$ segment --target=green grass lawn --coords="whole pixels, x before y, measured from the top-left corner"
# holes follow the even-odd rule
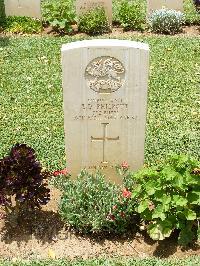
[[[0,265],[5,266],[65,266],[63,265],[70,266],[199,266],[200,264],[200,257],[190,257],[183,260],[178,259],[170,260],[163,260],[154,258],[146,259],[138,260],[140,259],[101,259],[82,261],[84,260],[78,261],[68,261],[64,260],[46,261],[36,261],[18,262],[14,262],[14,263],[7,261],[0,263]]]
[[[65,167],[64,134],[63,121],[61,73],[60,50],[62,44],[77,40],[71,37],[19,37],[7,39],[0,38],[0,137],[1,141],[0,152],[0,157],[4,156],[13,144],[20,142],[26,143],[35,148],[39,157],[47,168],[52,169]],[[146,140],[145,162],[151,164],[163,159],[170,152],[179,152],[191,154],[199,158],[200,154],[200,99],[199,95],[200,87],[200,38],[188,38],[162,36],[158,37],[133,37],[132,40],[145,42],[150,45],[151,53],[149,88],[147,129]]]

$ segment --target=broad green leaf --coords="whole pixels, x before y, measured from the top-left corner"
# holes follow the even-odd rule
[[[164,205],[169,204],[171,201],[171,196],[169,195],[163,194],[162,199],[163,206]]]
[[[183,175],[177,174],[174,180],[174,186],[178,188],[178,189],[182,189],[185,190],[185,186],[186,187],[184,183],[184,179]]]
[[[162,173],[162,175],[166,181],[173,181],[177,175],[177,172],[170,166],[165,166],[161,173]]]
[[[155,193],[156,183],[154,180],[151,180],[147,182],[146,185],[146,193],[149,195],[153,195]]]
[[[189,203],[192,204],[200,204],[200,191],[193,191],[189,193],[188,194],[187,198]]]
[[[192,243],[193,237],[194,239],[194,234],[191,229],[187,227],[188,228],[184,228],[183,231],[182,229],[179,235],[178,242],[180,245],[185,246],[189,244],[191,241]]]
[[[186,206],[188,202],[189,201],[185,198],[179,195],[174,195],[173,198],[173,205],[176,206]]]
[[[159,218],[163,221],[165,220],[166,216],[164,212],[164,209],[162,205],[158,205],[154,211],[152,215],[153,220],[154,219]]]
[[[196,176],[190,174],[190,172],[185,172],[184,175],[185,183],[187,186],[190,185],[197,185],[199,180],[198,179]]]
[[[196,219],[196,214],[193,210],[189,209],[186,209],[184,212],[184,214],[186,218],[188,221],[192,221]]]
[[[140,193],[142,189],[142,187],[139,183],[139,185],[134,186],[131,196],[133,198],[137,197]]]
[[[165,227],[160,224],[152,224],[148,226],[147,231],[150,236],[153,240],[163,240],[171,235],[172,229],[168,227]]]
[[[163,191],[161,190],[157,190],[154,195],[155,200],[161,202],[163,202]]]
[[[141,201],[139,204],[139,205],[137,209],[138,213],[141,213],[148,208],[148,202],[146,199],[145,201]]]

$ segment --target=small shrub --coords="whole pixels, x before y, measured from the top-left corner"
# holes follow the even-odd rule
[[[79,17],[78,22],[78,28],[80,32],[82,32],[93,35],[100,34],[102,34],[110,31],[110,26],[104,8],[100,7],[98,7],[96,8],[91,10],[83,15]]]
[[[145,16],[143,12],[142,3],[139,1],[133,1],[123,0],[120,5],[118,10],[118,14],[119,20],[121,24],[124,28],[126,30],[144,30]]]
[[[131,193],[126,189],[122,189],[118,186],[106,182],[103,175],[100,172],[93,175],[83,171],[79,177],[74,181],[70,180],[66,181],[64,188],[62,186],[63,192],[59,210],[63,220],[69,225],[76,229],[77,231],[87,233],[123,233],[133,220],[133,208],[130,201]]]
[[[174,34],[178,33],[182,31],[182,27],[184,22],[184,14],[179,11],[163,9],[159,10],[157,10],[152,13],[149,19],[149,22],[151,30],[156,33],[167,34]]]
[[[50,199],[50,191],[47,187],[47,183],[43,181],[50,175],[46,172],[43,172],[40,163],[36,160],[35,151],[31,148],[24,144],[16,144],[11,150],[9,155],[0,160],[0,205],[3,205],[8,213],[12,213],[13,212],[17,214],[25,212],[28,210],[32,210],[36,208],[41,208],[41,205],[47,204]]]
[[[3,31],[13,33],[28,33],[32,34],[33,33],[37,33],[41,32],[42,28],[41,21],[27,17],[10,16],[6,18],[5,19],[2,23],[2,27]]]
[[[188,25],[200,25],[200,0],[195,1],[191,0],[190,1],[186,1],[184,2],[185,18],[185,24]]]
[[[43,16],[44,20],[52,26],[54,30],[58,31],[62,31],[71,32],[72,30],[72,24],[75,20],[76,15],[73,7],[74,3],[72,0],[63,0],[57,1],[47,0],[43,5]]]
[[[199,220],[200,218],[200,175],[199,162],[185,155],[172,155],[166,163],[160,166],[156,167],[145,168],[133,176],[133,182],[135,183],[132,188],[132,198],[136,203],[136,210],[140,215],[144,222],[148,233],[153,240],[162,240],[170,236],[175,229],[179,229],[179,244],[186,245],[194,239],[197,235],[200,236]]]

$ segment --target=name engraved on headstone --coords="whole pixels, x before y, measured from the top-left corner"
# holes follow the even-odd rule
[[[82,104],[81,106],[81,110],[79,114],[75,115],[74,120],[97,120],[102,121],[106,119],[116,120],[119,119],[119,120],[124,119],[136,119],[136,117],[128,114],[128,103],[126,102],[121,98],[109,100],[106,100],[102,98],[98,99],[88,99],[88,100],[87,104]]]

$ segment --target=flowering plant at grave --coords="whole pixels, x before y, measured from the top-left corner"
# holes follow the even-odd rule
[[[56,170],[53,172],[52,173],[53,179],[51,181],[52,185],[58,189],[63,190],[64,190],[64,188],[68,179],[70,178],[70,174],[67,168],[65,168],[61,170]]]
[[[129,162],[123,161],[121,164],[116,166],[116,171],[122,179],[123,180],[123,184],[125,188],[123,192],[125,196],[127,192],[127,197],[132,196],[128,193],[130,192],[130,188],[132,188],[133,182],[132,176],[132,172],[128,163]]]
[[[128,171],[130,167],[129,168],[128,162],[124,161],[119,165],[118,165],[115,167],[116,171],[120,176],[124,174]]]
[[[105,182],[105,176],[99,172],[91,174],[83,170],[76,180],[65,180],[65,183],[62,188],[63,192],[60,205],[59,211],[64,221],[79,232],[88,233],[114,233],[119,234],[124,232],[131,225],[136,224],[135,214],[130,192],[126,189],[111,183]]]
[[[133,194],[126,188],[125,188],[122,193],[122,196],[125,198],[131,198],[131,194]]]
[[[174,34],[178,33],[182,31],[182,27],[185,21],[185,17],[183,13],[179,11],[164,9],[166,8],[162,8],[162,9],[154,11],[149,18],[149,24],[152,31],[156,33],[170,34]]]
[[[36,159],[35,151],[30,147],[25,144],[15,144],[12,148],[9,155],[0,160],[0,205],[4,206],[7,213],[16,214],[17,217],[20,213],[37,208],[41,208],[41,205],[46,205],[50,199],[50,191],[47,187],[47,179],[50,175],[50,173],[42,170],[40,163]]]
[[[68,175],[69,173],[66,167],[65,169],[61,170],[57,170],[53,172],[53,176],[56,176],[54,177],[61,175]]]

